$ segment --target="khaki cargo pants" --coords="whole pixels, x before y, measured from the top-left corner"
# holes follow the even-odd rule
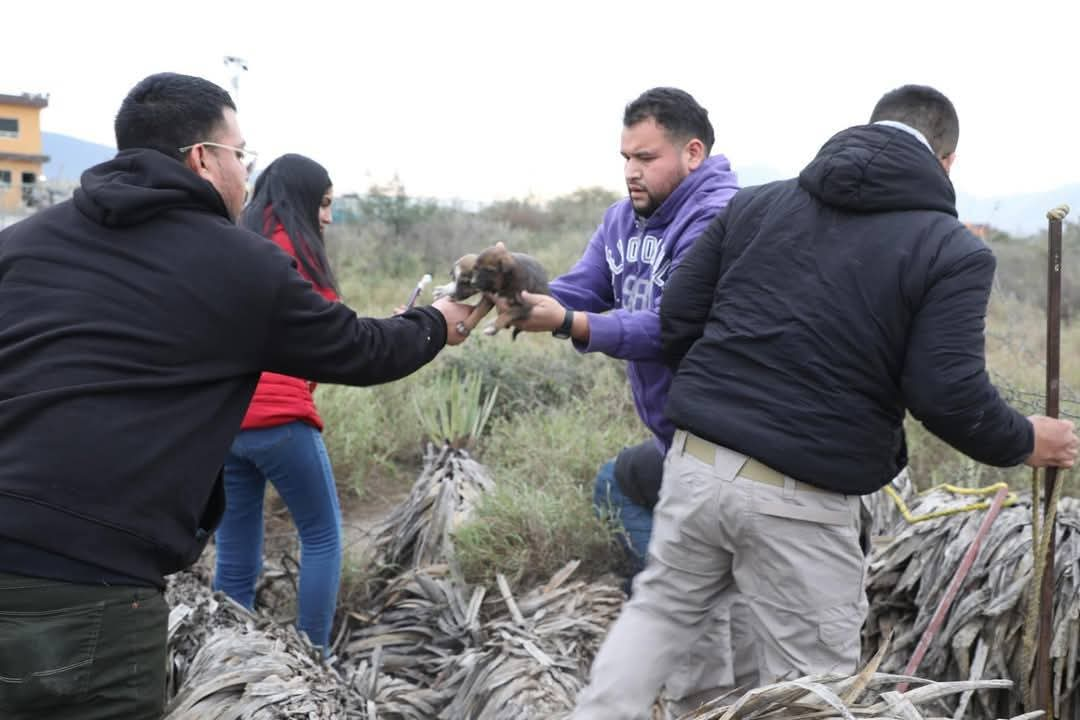
[[[708,625],[711,609],[735,586],[750,608],[755,636],[755,662],[760,683],[824,672],[854,673],[860,657],[860,630],[868,609],[863,583],[867,563],[860,545],[861,504],[859,497],[827,492],[782,476],[776,484],[745,456],[678,431],[665,461],[663,486],[655,513],[647,566],[635,579],[633,596],[610,631],[592,667],[590,684],[582,691],[573,718],[587,720],[648,718],[650,707],[671,669]]]
[[[744,598],[739,595],[733,584],[712,610],[702,630],[676,665],[672,666],[664,684],[663,694],[667,718],[677,718],[698,708],[701,704],[738,688],[752,688],[758,686],[754,648],[753,620]]]

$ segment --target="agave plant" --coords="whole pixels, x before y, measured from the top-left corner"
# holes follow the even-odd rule
[[[489,419],[498,394],[497,385],[484,397],[482,379],[479,373],[471,373],[463,375],[454,370],[440,375],[429,392],[413,398],[414,406],[422,428],[430,440],[437,443],[445,443],[456,449],[473,450]]]

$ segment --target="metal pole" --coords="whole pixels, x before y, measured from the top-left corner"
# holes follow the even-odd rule
[[[1038,708],[1044,710],[1046,720],[1053,720],[1053,671],[1050,650],[1053,628],[1055,577],[1055,526],[1046,522],[1052,517],[1049,511],[1058,474],[1057,467],[1047,467],[1044,471],[1044,504],[1042,532],[1049,533],[1049,544],[1044,563],[1041,586],[1034,686]],[[1055,418],[1059,416],[1061,289],[1062,221],[1069,208],[1065,207],[1049,211],[1048,244],[1046,398],[1046,415]]]

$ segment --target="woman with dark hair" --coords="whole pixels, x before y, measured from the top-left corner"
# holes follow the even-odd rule
[[[321,433],[323,425],[313,400],[314,382],[265,371],[262,376],[225,464],[226,511],[216,535],[217,554],[214,586],[249,609],[253,607],[256,582],[262,567],[263,505],[266,482],[272,482],[298,527],[301,547],[297,626],[327,655],[340,578],[342,556],[341,517],[333,474]],[[322,232],[331,221],[332,183],[325,168],[302,155],[286,154],[274,161],[258,177],[239,224],[268,238],[297,260],[297,269],[326,299],[337,300],[335,280],[326,256]]]

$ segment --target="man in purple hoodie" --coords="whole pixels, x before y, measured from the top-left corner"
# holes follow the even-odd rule
[[[599,470],[594,495],[598,509],[612,508],[622,522],[634,574],[643,566],[662,474],[662,460],[675,430],[663,413],[673,374],[661,355],[659,308],[665,282],[694,242],[739,189],[736,176],[724,155],[710,155],[715,136],[706,110],[689,94],[676,88],[660,87],[648,90],[625,107],[621,145],[628,196],[608,208],[581,258],[569,272],[550,282],[550,296],[526,295],[533,307],[529,318],[517,326],[526,331],[550,332],[557,338],[570,339],[580,352],[598,352],[627,361],[627,371],[637,412],[655,438],[623,451]],[[677,671],[668,685],[668,694],[680,698],[680,685],[702,688],[702,681]],[[723,621],[709,631],[713,646],[729,645],[726,611],[720,610]],[[729,662],[719,662],[721,678],[705,685],[733,685]],[[711,658],[719,652],[713,647],[707,651]],[[688,663],[702,668],[710,663]]]
[[[737,178],[724,155],[709,156],[715,136],[707,112],[685,91],[662,87],[649,90],[625,107],[621,153],[625,160],[625,176],[629,196],[609,207],[581,258],[570,271],[550,283],[551,296],[528,296],[534,304],[529,318],[517,327],[529,331],[550,331],[557,337],[571,339],[581,352],[597,352],[628,361],[627,371],[638,413],[664,449],[669,445],[675,428],[662,413],[673,374],[661,356],[659,309],[662,290],[672,270],[738,189]]]

